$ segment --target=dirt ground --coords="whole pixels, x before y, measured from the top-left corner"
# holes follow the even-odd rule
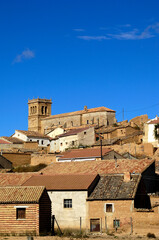
[[[88,238],[84,238],[82,239],[85,240],[105,240],[103,239],[110,240],[116,239],[119,240],[144,240],[148,239],[150,240],[154,239],[159,240],[159,237],[153,238],[148,238],[147,236],[133,235],[115,235],[111,236],[104,234],[100,234],[102,235],[93,235]],[[36,236],[38,237],[33,237],[33,240],[73,240],[73,239],[72,237],[65,237],[47,236]],[[31,240],[26,236],[21,237],[9,236],[5,236],[1,237],[0,236],[0,240]],[[79,240],[83,238],[75,238],[74,238],[74,240],[79,239]]]

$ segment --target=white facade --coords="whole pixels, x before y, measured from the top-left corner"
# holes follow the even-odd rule
[[[69,148],[77,147],[79,145],[78,140],[78,136],[76,135],[70,135],[72,136],[62,137],[51,141],[50,147],[50,151],[53,152],[62,152]]]
[[[48,193],[52,203],[52,215],[55,215],[56,221],[57,221],[60,228],[69,228],[80,229],[80,219],[81,217],[81,222],[82,228],[86,228],[87,205],[86,199],[88,198],[87,191],[48,191]],[[64,200],[72,200],[72,207],[68,208],[64,208]]]
[[[95,142],[95,132],[93,127],[91,127],[89,128],[84,130],[76,134],[72,135],[60,136],[52,140],[50,144],[50,151],[53,152],[63,152],[67,149],[73,148],[77,148],[79,145],[88,146],[92,146]]]
[[[47,136],[52,137],[50,138],[54,138],[59,135],[64,133],[64,129],[62,128],[57,127],[57,128],[48,133]]]
[[[159,142],[157,138],[156,140],[154,133],[155,125],[156,125],[155,123],[151,123],[152,121],[157,120],[158,120],[158,117],[155,118],[150,120],[146,123],[145,122],[144,130],[145,132],[145,136],[143,138],[143,142],[146,143],[150,143],[155,147],[159,147]]]
[[[38,142],[38,146],[43,147],[47,147],[48,145],[49,143],[50,145],[50,140],[42,137],[29,137],[25,134],[19,131],[15,130],[15,135],[14,133],[12,137],[15,137],[19,139],[24,141],[25,142]]]

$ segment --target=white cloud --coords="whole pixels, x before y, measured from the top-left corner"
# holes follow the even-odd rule
[[[99,41],[109,39],[108,37],[104,36],[77,36],[77,38],[89,41],[90,40],[98,40]]]
[[[80,32],[84,32],[85,30],[84,29],[76,28],[77,29],[73,29],[73,31]]]
[[[19,53],[13,61],[13,64],[16,63],[22,62],[24,60],[31,59],[35,57],[35,53],[29,49],[24,50],[20,55]]]
[[[148,26],[143,30],[141,30],[137,28],[132,28],[130,24],[120,25],[120,27],[119,28],[111,29],[111,31],[110,32],[108,28],[100,28],[100,30],[104,30],[108,32],[104,34],[106,35],[92,36],[93,35],[82,36],[77,36],[77,38],[85,40],[96,40],[98,41],[111,39],[124,40],[138,40],[149,39],[155,37],[159,34],[159,22]],[[130,29],[128,32],[128,28]]]

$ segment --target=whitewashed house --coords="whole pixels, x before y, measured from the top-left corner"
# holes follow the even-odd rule
[[[159,117],[156,116],[155,118],[150,120],[146,123],[145,122],[144,128],[145,136],[144,134],[143,141],[145,143],[150,143],[155,147],[159,147],[159,139],[156,139],[155,134],[155,125],[156,127],[159,123]],[[156,128],[156,132],[159,136],[159,127],[157,130]]]
[[[51,152],[62,152],[70,148],[76,148],[80,146],[80,145],[85,146],[92,146],[95,142],[95,134],[94,127],[87,127],[83,128],[73,129],[65,133],[61,134],[57,136],[53,139],[51,140],[50,149]]]
[[[50,175],[33,176],[27,181],[22,186],[45,186],[52,203],[52,215],[54,215],[56,219],[56,222],[61,229],[66,228],[79,229],[81,223],[81,227],[84,229],[86,228],[87,214],[87,204],[86,200],[89,196],[93,190],[99,180],[99,174],[85,175],[87,174],[81,175],[72,175],[54,175],[50,176]],[[57,227],[57,225],[54,226]]]
[[[50,143],[50,137],[48,136],[46,136],[37,132],[32,131],[16,130],[15,129],[15,133],[11,136],[17,138],[25,142],[37,142],[39,147],[47,147]]]

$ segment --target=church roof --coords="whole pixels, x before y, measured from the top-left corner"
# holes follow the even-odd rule
[[[105,107],[98,107],[96,108],[87,109],[85,110],[81,110],[73,112],[65,113],[61,114],[53,115],[45,118],[44,121],[46,118],[48,119],[53,118],[57,118],[71,116],[84,114],[96,112],[114,112],[115,114],[115,111]]]

